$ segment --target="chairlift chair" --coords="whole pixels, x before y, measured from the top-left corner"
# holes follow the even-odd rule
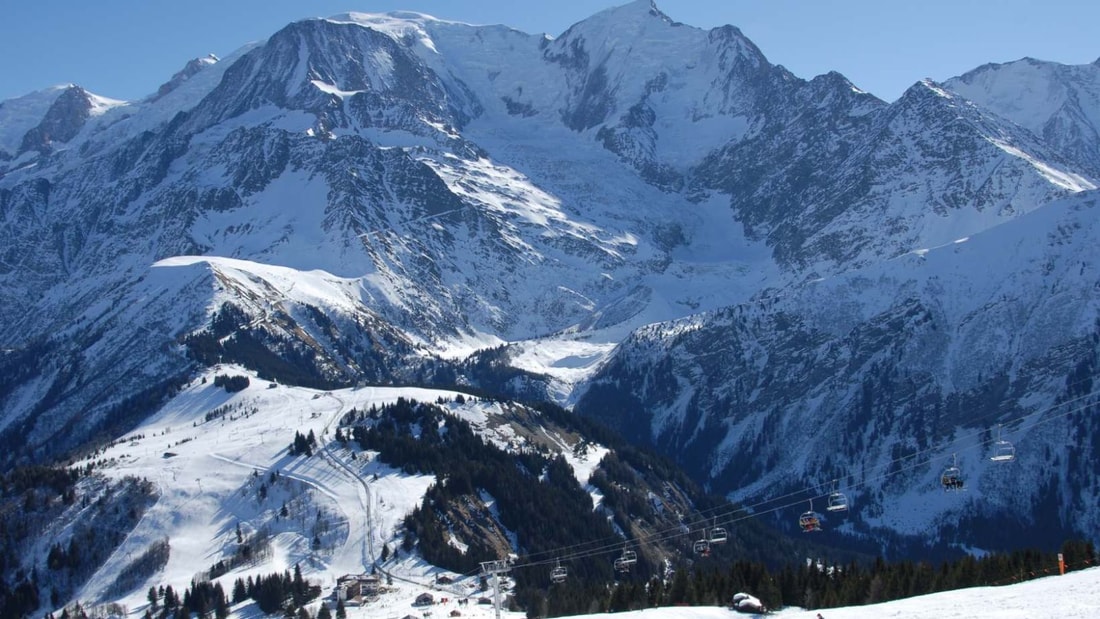
[[[847,511],[849,506],[846,495],[837,489],[837,483],[834,479],[833,485],[833,489],[828,497],[828,501],[826,509],[830,512],[840,512]]]
[[[1015,449],[1011,442],[1005,441],[999,441],[994,444],[994,450],[990,460],[994,462],[1009,462],[1014,460],[1015,456]]]
[[[832,512],[842,512],[848,510],[848,500],[845,494],[840,492],[834,492],[829,495],[828,500],[827,511]]]
[[[802,514],[799,519],[799,525],[803,532],[806,533],[818,531],[821,531],[821,526],[820,519],[816,512],[813,511],[812,500],[810,502],[810,509]]]
[[[695,554],[699,554],[703,556],[708,556],[710,552],[710,548],[709,543],[704,533],[704,537],[700,539],[695,541],[693,545],[693,551]]]
[[[624,550],[621,556],[615,559],[614,564],[615,571],[625,572],[629,571],[630,567],[637,562],[637,555],[635,551],[631,550]]]
[[[708,539],[710,544],[717,544],[726,543],[728,536],[726,529],[722,527],[715,527],[711,529]]]
[[[559,584],[566,581],[568,574],[567,568],[560,565],[560,561],[550,572],[550,579],[552,584]]]
[[[953,460],[951,465],[946,468],[941,475],[941,484],[946,491],[955,491],[962,490],[964,486],[964,482],[962,477],[961,470],[958,466],[957,461],[957,454],[953,454]]]
[[[993,445],[993,451],[990,460],[994,462],[1009,462],[1014,460],[1015,456],[1015,446],[1010,442],[1001,438],[1000,431],[1002,427],[998,426],[997,435],[997,439]]]

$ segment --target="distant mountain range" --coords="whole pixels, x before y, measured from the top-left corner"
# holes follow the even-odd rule
[[[1100,527],[1100,433],[1092,416],[1100,325],[1096,188],[1100,173],[1100,65],[1067,66],[1028,59],[980,68],[941,84],[923,80],[889,105],[832,72],[807,81],[774,64],[732,25],[706,31],[672,20],[647,0],[599,12],[552,39],[497,26],[471,26],[414,14],[350,14],[297,22],[225,58],[196,59],[141,102],[111,101],[73,84],[0,103],[0,435],[4,467],[51,461],[98,441],[117,439],[153,414],[203,367],[230,361],[277,382],[324,388],[369,384],[463,386],[528,400],[553,399],[673,457],[705,487],[751,504],[805,490],[777,523],[792,530],[803,501],[834,486],[848,489],[854,509],[833,526],[858,546],[899,552],[1006,547]],[[945,494],[937,480],[953,454],[966,472],[968,492]],[[1020,455],[1011,464],[987,461],[998,426]]]

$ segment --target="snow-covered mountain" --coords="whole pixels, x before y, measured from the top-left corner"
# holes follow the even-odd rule
[[[984,107],[1026,128],[1041,137],[1065,157],[1095,175],[1100,166],[1100,61],[1084,65],[1068,65],[1025,58],[1018,61],[1000,64],[988,64],[945,82],[945,86]]]
[[[225,58],[194,60],[145,100],[119,103],[70,86],[0,103],[0,437],[6,465],[48,461],[99,436],[118,437],[155,411],[204,365],[234,360],[271,379],[318,387],[387,383],[469,384],[560,399],[671,451],[712,486],[748,498],[765,496],[769,485],[789,487],[843,477],[875,494],[862,525],[915,534],[935,525],[1010,513],[996,501],[920,509],[889,509],[892,500],[923,501],[935,491],[927,464],[915,493],[872,485],[870,472],[912,450],[938,447],[978,422],[1012,419],[1057,403],[1066,375],[1076,390],[1093,372],[1095,274],[1088,249],[1098,168],[1044,119],[1041,131],[978,95],[1001,87],[965,91],[966,76],[945,85],[922,81],[888,105],[832,72],[806,81],[775,65],[732,25],[707,31],[676,22],[645,0],[595,14],[555,38],[445,21],[415,13],[349,14],[297,22]],[[1008,495],[1014,513],[1038,518],[1037,506],[1056,502],[1064,518],[1082,496],[1076,474],[1100,462],[1087,448],[1067,459],[1056,436],[1009,426],[1013,438],[1031,440],[1035,491]],[[1053,97],[1036,102],[1036,119],[1066,108]],[[1067,529],[1098,522],[1100,512],[1091,507]],[[982,415],[959,403],[981,400]]]
[[[860,535],[882,528],[938,542],[1006,546],[1022,531],[1042,531],[1052,539],[1096,525],[1096,428],[1090,415],[1098,336],[1097,266],[1094,249],[1099,239],[1097,195],[1086,193],[1053,203],[1007,224],[952,244],[918,251],[748,303],[640,329],[622,343],[594,379],[575,408],[678,457],[698,479],[708,479],[711,488],[752,504],[806,488],[805,500],[827,493],[832,479],[850,490],[859,509],[835,524]],[[939,475],[957,455],[971,487],[965,495],[944,494]],[[989,461],[998,424],[1020,455],[1008,464]],[[779,523],[794,526],[797,512]]]

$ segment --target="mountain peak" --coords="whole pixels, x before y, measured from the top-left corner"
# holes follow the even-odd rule
[[[656,2],[652,0],[634,0],[633,2],[623,5],[621,9],[632,12],[643,13],[647,15],[671,21],[657,6]]]
[[[671,19],[661,11],[653,0],[635,0],[626,4],[608,8],[594,15],[588,19],[607,18],[612,18],[616,21],[633,21],[649,19],[654,17],[669,23],[673,23]]]
[[[909,99],[921,100],[931,95],[946,99],[952,99],[956,96],[940,84],[929,78],[923,78],[905,91],[899,99],[899,101]]]
[[[149,98],[153,101],[159,99],[173,91],[186,81],[204,69],[216,63],[220,60],[215,54],[211,53],[204,57],[196,58],[191,60],[179,71],[173,75],[171,79],[160,86],[155,94]]]
[[[55,142],[66,142],[73,138],[84,125],[95,106],[94,97],[80,86],[69,84],[55,100],[40,123],[24,135],[19,152],[25,152],[30,150],[47,151]]]
[[[655,20],[670,25],[681,25],[660,11],[652,0],[636,0],[630,3],[609,8],[599,12],[567,29],[561,38],[567,38],[580,27],[586,30],[603,30],[614,33],[618,36],[630,36],[626,33],[632,33],[644,28]]]

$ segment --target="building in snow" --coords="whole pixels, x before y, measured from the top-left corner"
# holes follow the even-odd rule
[[[369,574],[348,574],[337,578],[336,593],[337,600],[353,604],[360,604],[379,593],[380,585],[380,580],[378,576]]]

